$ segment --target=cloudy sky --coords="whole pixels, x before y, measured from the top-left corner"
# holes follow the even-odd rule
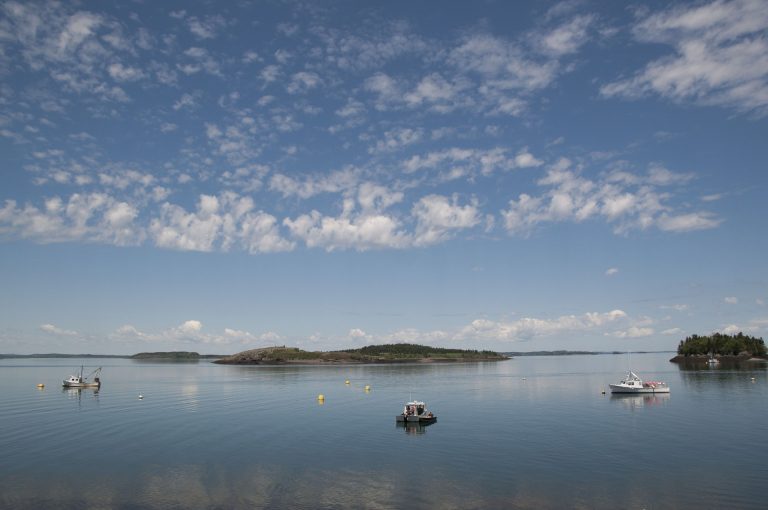
[[[324,349],[406,341],[436,345],[521,351],[546,349],[668,350],[687,334],[743,331],[762,336],[768,331],[767,205],[768,117],[768,10],[763,0],[699,2],[359,2],[273,1],[215,2],[2,2],[0,17],[0,352],[128,353],[175,349],[222,353],[275,344]]]

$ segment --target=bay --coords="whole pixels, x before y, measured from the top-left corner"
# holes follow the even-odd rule
[[[0,359],[0,453],[0,505],[4,508],[547,508],[764,508],[765,468],[768,379],[765,362],[736,369],[725,367],[686,369],[669,362],[672,353],[632,354],[632,369],[646,380],[664,380],[671,385],[671,395],[613,396],[601,392],[627,372],[628,358],[620,355],[525,357],[490,363],[317,366],[220,366],[208,362],[164,363],[118,359]],[[424,399],[439,420],[426,427],[397,427],[395,417],[409,398]],[[101,390],[62,390],[60,381],[82,365],[103,367]]]

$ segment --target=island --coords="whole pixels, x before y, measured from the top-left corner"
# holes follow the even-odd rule
[[[165,352],[143,352],[132,355],[129,359],[140,360],[176,361],[197,361],[203,359],[215,359],[223,357],[223,355],[207,354],[209,355],[202,355],[196,352],[182,351],[169,351]]]
[[[739,333],[735,335],[716,333],[706,336],[692,335],[679,342],[676,356],[669,361],[677,363],[698,362],[706,362],[712,357],[720,361],[730,361],[768,360],[768,353],[763,339]]]
[[[460,362],[498,361],[510,359],[509,357],[493,351],[466,350],[442,348],[413,344],[404,343],[400,344],[373,345],[360,348],[335,351],[305,351],[294,347],[276,346],[249,350],[215,360],[213,363],[243,365],[312,364],[348,364]]]

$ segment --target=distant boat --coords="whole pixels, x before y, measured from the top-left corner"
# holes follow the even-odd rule
[[[438,419],[435,415],[427,409],[426,404],[422,401],[412,401],[406,403],[402,413],[396,416],[396,422],[421,423],[433,423]]]
[[[63,387],[68,388],[100,388],[101,382],[99,377],[102,367],[97,368],[85,377],[83,375],[83,367],[82,365],[79,374],[72,375],[67,379],[63,381]],[[90,376],[94,376],[93,380],[89,381]]]
[[[721,362],[716,358],[715,359],[714,354],[710,354],[709,359],[708,357],[707,363],[711,365],[718,364]]]
[[[664,382],[654,382],[656,381],[643,382],[634,372],[630,371],[625,378],[618,383],[609,385],[612,393],[626,393],[630,394],[647,393],[669,393],[671,388]]]

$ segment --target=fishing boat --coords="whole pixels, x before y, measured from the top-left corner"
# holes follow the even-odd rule
[[[664,382],[651,381],[645,382],[633,372],[630,370],[626,377],[618,383],[609,385],[612,393],[626,393],[630,394],[647,393],[669,393],[671,388]]]
[[[422,401],[418,401],[414,400],[406,403],[402,413],[396,416],[396,422],[421,423],[432,423],[436,422],[437,418],[434,414],[427,409],[426,404]]]
[[[78,374],[69,375],[69,378],[63,381],[63,387],[68,388],[100,388],[101,384],[100,377],[99,377],[102,367],[99,367],[86,376],[83,376],[84,367],[82,365]],[[93,375],[93,381],[88,379]]]

